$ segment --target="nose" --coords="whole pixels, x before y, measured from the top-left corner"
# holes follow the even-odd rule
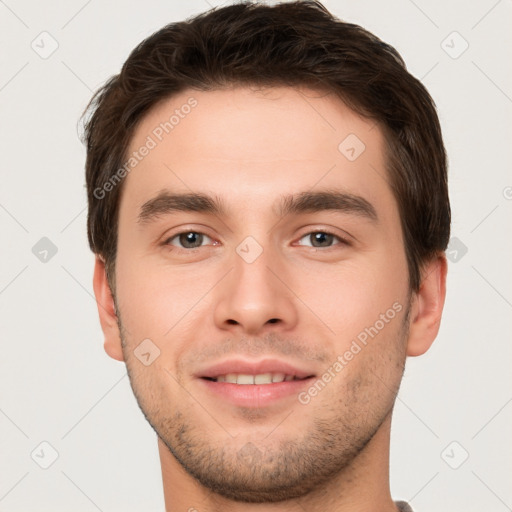
[[[242,257],[236,252],[233,257],[233,269],[216,289],[215,324],[221,329],[240,334],[254,335],[263,334],[268,331],[286,331],[292,329],[296,325],[298,318],[296,299],[292,291],[293,286],[284,267],[285,263],[279,261],[277,254],[271,253],[269,249],[265,249],[254,261],[250,262]]]

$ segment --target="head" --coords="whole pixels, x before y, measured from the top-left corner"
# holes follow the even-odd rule
[[[94,284],[108,354],[127,363],[131,384],[143,412],[175,460],[204,486],[228,498],[243,501],[276,501],[298,496],[318,486],[353,463],[389,421],[407,355],[425,353],[437,334],[444,300],[446,267],[445,254],[450,226],[445,153],[435,106],[424,86],[409,74],[397,51],[357,25],[337,21],[319,2],[305,1],[269,6],[247,3],[221,8],[159,30],[135,48],[120,71],[97,92],[87,111],[85,136],[87,145],[88,234],[90,245],[97,257]],[[233,366],[275,375],[287,370],[296,380],[282,385],[284,396],[266,399],[264,386],[254,385],[258,405],[236,394],[225,401],[220,382]]]

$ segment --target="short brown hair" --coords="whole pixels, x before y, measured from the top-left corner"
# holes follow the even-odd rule
[[[127,149],[137,125],[148,111],[159,102],[187,89],[206,91],[239,85],[307,87],[333,92],[359,115],[374,120],[382,130],[387,144],[387,167],[389,179],[400,212],[411,290],[419,290],[421,266],[447,247],[450,229],[450,209],[447,181],[446,156],[434,102],[424,86],[408,72],[402,59],[396,50],[359,26],[337,20],[319,1],[297,1],[271,6],[248,2],[211,10],[185,21],[169,24],[146,39],[133,50],[119,74],[114,76],[95,94],[85,112],[85,140],[87,148],[86,175],[88,198],[88,236],[91,249],[105,260],[109,280],[112,286],[116,254],[119,204],[122,182],[100,198],[98,192],[122,168]]]

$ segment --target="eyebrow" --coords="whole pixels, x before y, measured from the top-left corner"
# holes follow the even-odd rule
[[[224,216],[226,212],[222,202],[219,197],[214,197],[201,193],[183,193],[175,194],[165,191],[161,191],[157,196],[147,201],[142,206],[138,218],[138,223],[147,223],[154,220],[160,216],[179,211],[188,212],[197,212],[206,213],[214,215]]]
[[[362,197],[348,193],[335,190],[324,190],[326,191],[308,192],[303,192],[298,194],[285,196],[274,210],[278,216],[286,216],[291,214],[312,213],[331,210],[354,215],[362,217],[377,223],[378,218],[376,210],[372,204]]]
[[[336,211],[362,217],[373,222],[378,222],[377,213],[373,205],[362,197],[337,190],[324,190],[313,192],[309,191],[283,196],[273,209],[274,213],[278,216],[283,217],[294,214],[307,213],[313,213],[323,211]],[[167,191],[161,191],[157,196],[147,201],[142,205],[138,218],[138,223],[148,223],[157,219],[158,217],[176,212],[199,212],[223,217],[227,217],[227,211],[222,200],[217,196],[212,196],[202,193],[171,193]]]

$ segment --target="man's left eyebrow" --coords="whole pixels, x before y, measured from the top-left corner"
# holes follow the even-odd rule
[[[371,203],[361,196],[335,190],[324,190],[326,191],[306,192],[286,196],[279,204],[275,211],[278,216],[283,217],[291,214],[308,213],[312,213],[331,210],[363,217],[375,223],[378,222],[378,216],[375,208]]]

